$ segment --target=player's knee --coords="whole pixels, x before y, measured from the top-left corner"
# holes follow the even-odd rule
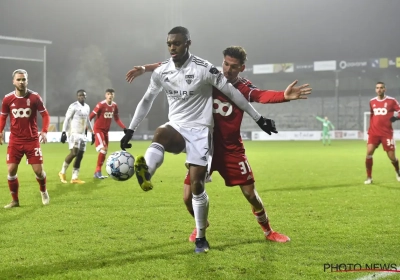
[[[167,152],[178,154],[182,152],[185,148],[185,141],[181,134],[169,125],[164,125],[157,128],[154,134],[153,142],[155,142],[161,144]]]
[[[46,173],[42,170],[41,171],[35,172],[35,174],[38,179],[42,179],[46,177]]]
[[[193,180],[191,180],[191,189],[192,193],[197,194],[199,194],[203,192],[204,190],[204,183],[205,185],[204,179],[197,180],[195,179]]]
[[[32,166],[33,170],[37,178],[41,179],[45,177],[45,173],[41,165],[35,165],[37,164],[33,165]]]
[[[8,175],[11,176],[16,176],[18,167],[18,165],[10,164],[8,167]]]

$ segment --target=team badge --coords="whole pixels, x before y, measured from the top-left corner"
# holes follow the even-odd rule
[[[194,78],[194,75],[185,75],[185,79],[188,84],[190,85],[192,82]]]

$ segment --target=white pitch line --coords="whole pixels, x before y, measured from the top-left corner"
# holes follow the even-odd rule
[[[354,279],[357,280],[374,280],[376,279],[389,277],[398,274],[400,274],[399,272],[379,272],[377,273],[372,274],[359,278]],[[400,266],[399,266],[395,268],[397,269],[395,270],[400,270]]]

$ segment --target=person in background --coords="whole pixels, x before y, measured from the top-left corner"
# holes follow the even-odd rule
[[[25,154],[27,163],[31,165],[36,177],[39,187],[43,205],[48,205],[50,200],[46,185],[46,174],[43,167],[43,158],[40,143],[46,144],[47,140],[47,133],[50,121],[50,117],[39,94],[27,88],[28,82],[28,72],[22,69],[17,69],[12,73],[13,83],[16,89],[4,97],[2,103],[0,121],[0,145],[3,144],[3,133],[6,122],[8,116],[10,116],[10,137],[7,149],[8,186],[13,200],[3,208],[12,208],[20,206],[18,194],[19,192],[19,183],[17,173],[20,161]],[[42,130],[38,133],[37,118],[37,111],[42,117]]]

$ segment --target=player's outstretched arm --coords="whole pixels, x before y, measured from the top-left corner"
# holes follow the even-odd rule
[[[126,75],[126,81],[130,83],[137,77],[138,77],[146,72],[151,72],[153,71],[160,66],[160,63],[156,63],[152,64],[148,64],[141,66],[134,66],[134,68],[128,71]]]
[[[271,119],[266,118],[260,115],[248,101],[244,97],[238,90],[229,83],[225,83],[224,87],[220,87],[220,91],[230,98],[238,107],[250,115],[256,122],[262,130],[270,135],[273,133],[279,133],[276,129],[275,122]]]
[[[284,93],[284,96],[286,100],[292,100],[303,99],[307,99],[307,96],[312,93],[312,88],[309,87],[309,84],[304,84],[299,86],[295,86],[298,82],[298,80],[296,80],[290,84],[286,89]]]
[[[146,117],[150,110],[155,99],[161,91],[162,87],[158,75],[155,71],[151,76],[150,84],[146,92],[138,104],[136,108],[135,112],[128,129],[126,129],[125,134],[120,142],[120,146],[123,151],[127,148],[131,148],[131,144],[129,143],[132,137],[134,132],[145,117]]]
[[[324,122],[324,119],[320,117],[316,116],[314,117],[319,121]]]

